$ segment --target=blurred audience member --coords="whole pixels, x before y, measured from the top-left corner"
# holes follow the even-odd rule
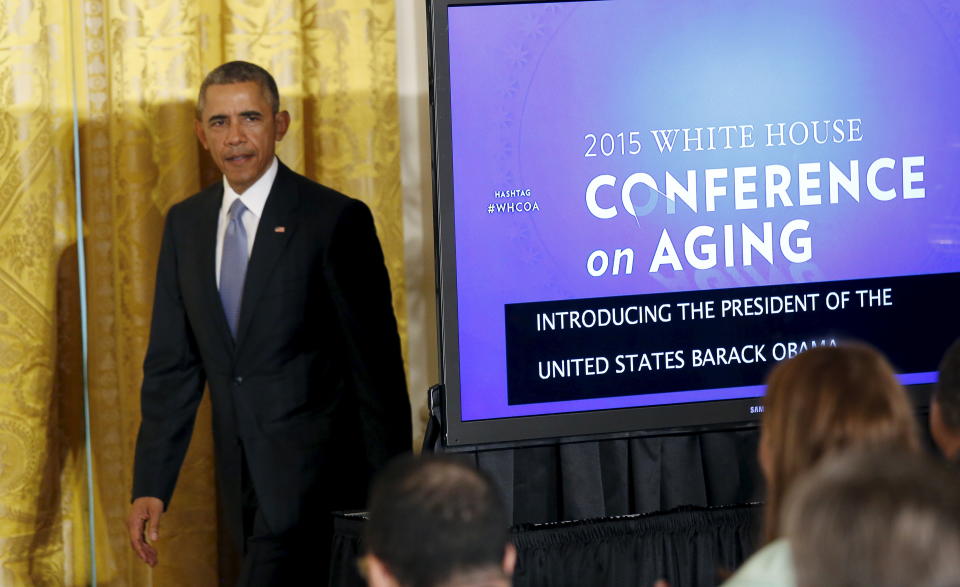
[[[405,457],[395,461],[378,476],[372,487],[369,508],[369,519],[365,526],[364,539],[367,553],[364,559],[368,581],[372,587],[506,587],[510,585],[517,552],[509,540],[509,521],[504,504],[492,482],[484,474],[450,459],[437,457]]]
[[[960,481],[956,472],[925,457],[899,451],[853,451],[827,460],[792,490],[784,507],[784,533],[790,540],[798,587],[820,587],[826,585],[837,587],[944,587],[960,585]]]
[[[845,344],[838,347],[817,347],[779,364],[771,372],[765,397],[758,456],[766,484],[767,493],[764,515],[764,539],[767,545],[749,558],[725,585],[739,587],[750,585],[794,585],[789,543],[781,538],[780,513],[785,495],[795,482],[815,467],[824,457],[852,447],[877,447],[890,446],[919,452],[917,427],[911,404],[888,362],[875,350],[862,344]]]
[[[948,350],[944,356],[940,365],[937,384],[932,399],[930,413],[930,430],[934,440],[945,457],[955,463],[960,462],[960,338]]]

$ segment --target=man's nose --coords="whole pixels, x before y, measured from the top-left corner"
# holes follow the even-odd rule
[[[245,142],[245,136],[242,129],[242,125],[238,124],[230,124],[227,132],[226,141],[228,145],[236,145]]]

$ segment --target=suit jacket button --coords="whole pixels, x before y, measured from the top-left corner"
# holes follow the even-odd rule
[[[243,377],[241,376],[236,376],[234,380],[237,385],[241,385],[243,381]]]

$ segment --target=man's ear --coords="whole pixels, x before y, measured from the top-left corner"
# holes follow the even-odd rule
[[[758,461],[762,473],[766,481],[769,482],[772,472],[772,456],[770,453],[769,440],[768,436],[764,434],[762,428],[758,444]]]
[[[209,147],[207,142],[203,125],[200,120],[194,119],[194,127],[195,133],[197,137],[202,145],[204,149],[209,151]]]
[[[285,135],[289,127],[291,119],[289,112],[285,110],[278,112],[275,116],[275,140],[280,141]]]
[[[942,406],[938,400],[936,394],[930,400],[929,425],[932,438],[943,456],[950,460],[956,460],[960,455],[960,433],[951,428],[944,419]]]
[[[399,587],[399,584],[389,571],[384,563],[374,555],[370,554],[365,556],[366,562],[367,574],[366,578],[370,587]]]
[[[516,547],[510,542],[508,542],[504,550],[504,555],[502,563],[502,567],[504,572],[507,577],[512,577],[516,565],[517,555]]]
[[[935,395],[931,400],[930,404],[929,421],[929,426],[932,438],[943,456],[947,458],[952,458],[951,451],[951,436],[943,419],[942,409]]]

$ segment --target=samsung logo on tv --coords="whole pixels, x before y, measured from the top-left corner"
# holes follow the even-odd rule
[[[756,414],[763,413],[765,408],[761,405],[755,405],[749,407],[750,414]]]

